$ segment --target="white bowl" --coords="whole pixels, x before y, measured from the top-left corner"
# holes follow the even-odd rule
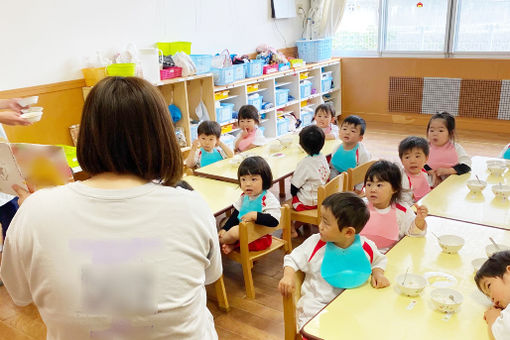
[[[480,193],[485,189],[488,183],[482,180],[478,181],[477,179],[472,179],[467,181],[467,186],[473,194]]]
[[[397,276],[396,281],[397,285],[400,290],[401,294],[408,296],[416,296],[420,295],[422,291],[423,291],[427,284],[426,280],[423,276],[416,274],[412,274],[408,273],[407,276],[404,274]],[[404,280],[405,277],[405,282]]]
[[[277,143],[273,143],[269,144],[269,151],[270,153],[274,153],[280,151],[281,151],[282,147],[282,145],[280,143],[276,144]]]
[[[439,288],[431,291],[431,296],[432,302],[436,310],[445,313],[451,313],[456,312],[459,308],[463,301],[463,295],[459,292],[455,290],[448,288]]]
[[[510,195],[510,185],[498,184],[496,184],[492,186],[492,190],[496,197],[502,198],[504,199],[509,197]]]
[[[17,100],[18,104],[23,107],[35,104],[38,102],[38,96],[30,96],[32,97],[28,97],[22,98]]]
[[[479,270],[482,265],[487,261],[487,258],[477,258],[473,260],[472,259],[472,263],[471,261],[475,273]]]
[[[21,117],[31,123],[34,123],[41,120],[43,114],[42,107],[29,107],[31,108],[21,110],[23,112],[21,116]]]
[[[502,163],[503,164],[495,164],[488,166],[488,169],[491,175],[494,176],[498,177],[502,175],[506,169],[506,165]]]
[[[465,242],[463,238],[459,236],[455,235],[442,235],[438,237],[438,241],[441,248],[442,248],[443,252],[450,254],[454,254],[458,252],[463,246]]]
[[[506,167],[510,169],[510,159],[506,159],[505,161]]]
[[[505,251],[510,250],[510,247],[505,245],[501,244],[498,243],[497,245],[499,249],[498,249],[492,244],[487,245],[485,249],[488,257],[492,256],[493,254],[499,251]]]
[[[292,136],[283,136],[285,137],[281,137],[280,140],[281,145],[286,148],[292,145],[293,140]]]
[[[504,167],[505,165],[505,161],[501,159],[490,159],[486,161],[487,167],[492,166],[500,166]]]
[[[243,160],[243,157],[239,155],[235,155],[229,161],[232,166],[237,167],[240,165]]]

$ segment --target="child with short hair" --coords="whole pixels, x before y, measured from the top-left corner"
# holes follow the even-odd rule
[[[385,255],[381,254],[373,242],[359,235],[369,217],[369,212],[362,199],[350,192],[334,193],[325,199],[322,204],[319,233],[311,236],[289,254],[284,257],[284,274],[279,283],[279,289],[282,295],[289,296],[295,289],[294,275],[297,270],[305,273],[305,278],[301,288],[301,297],[297,304],[298,323],[299,329],[312,317],[334,298],[345,289],[352,288],[363,285],[372,274],[371,283],[374,288],[381,288],[389,286],[389,281],[384,275],[387,260]]]
[[[263,134],[262,130],[257,127],[260,123],[258,111],[256,107],[252,105],[243,105],[240,109],[238,113],[238,126],[242,131],[239,135],[235,141],[235,150],[240,152],[254,148],[266,144],[266,139]]]
[[[484,314],[484,319],[488,326],[490,335],[496,340],[510,339],[510,308],[507,308],[510,301],[510,251],[502,251],[494,254],[483,264],[477,272],[474,279],[478,287],[484,294],[490,298],[493,304]]]
[[[325,136],[323,131],[318,125],[309,125],[301,130],[299,134],[299,144],[308,155],[298,163],[291,180],[291,195],[293,196],[292,203],[293,208],[297,211],[311,210],[317,208],[317,195],[318,187],[327,183],[329,177],[330,171],[326,157],[320,152],[325,142]],[[294,224],[292,224],[291,237],[298,237]]]
[[[376,162],[368,169],[364,179],[366,197],[368,201],[368,207],[370,211],[370,218],[361,234],[375,242],[381,252],[385,253],[402,238],[406,235],[423,235],[426,231],[426,223],[425,218],[428,214],[428,209],[424,206],[417,206],[417,215],[407,206],[398,203],[402,188],[402,176],[399,167],[394,163],[385,160],[381,160]]]
[[[400,142],[398,151],[403,167],[401,170],[402,174],[402,192],[400,201],[410,206],[417,202],[431,190],[430,187],[429,178],[425,169],[423,168],[427,161],[429,153],[429,146],[428,142],[425,138],[414,136],[409,136]]]
[[[331,171],[330,178],[334,178],[339,174],[346,171],[350,168],[354,168],[359,165],[368,162],[371,157],[367,150],[361,142],[363,139],[364,133],[366,129],[366,123],[364,119],[355,115],[351,115],[343,120],[340,127],[339,136],[342,142],[333,152],[330,163],[331,165]]]
[[[325,135],[325,139],[328,140],[339,139],[339,131],[338,127],[335,123],[336,113],[334,108],[332,105],[325,103],[326,104],[321,104],[316,107],[314,115],[313,120],[316,125],[321,128]]]
[[[197,168],[209,165],[223,159],[233,157],[233,151],[224,143],[220,140],[221,134],[221,126],[217,122],[208,120],[200,123],[197,130],[198,138],[193,143],[189,154],[186,160],[186,165],[190,168]]]
[[[510,143],[504,147],[499,156],[501,158],[505,159],[510,160]]]
[[[425,169],[434,179],[434,187],[448,176],[452,174],[457,174],[461,175],[470,171],[471,159],[464,150],[464,148],[455,142],[455,117],[445,111],[443,112],[434,114],[430,119],[427,128],[427,137],[429,142],[430,150],[429,157]]]
[[[243,193],[240,197],[233,205],[234,211],[218,234],[220,243],[225,254],[229,254],[233,250],[238,247],[239,235],[239,225],[240,221],[251,222],[269,227],[274,227],[278,226],[281,215],[280,204],[279,200],[269,191],[272,185],[272,175],[271,170],[267,162],[260,156],[249,157],[242,161],[238,169],[238,176],[239,184]],[[272,242],[272,236],[268,234],[250,243],[248,248],[252,251],[264,250],[270,246]]]

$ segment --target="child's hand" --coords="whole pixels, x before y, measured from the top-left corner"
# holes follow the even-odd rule
[[[445,176],[455,174],[456,174],[456,171],[452,168],[437,168],[435,172],[436,176],[440,176],[438,177]]]
[[[245,222],[255,222],[257,218],[257,212],[253,211],[247,213],[241,217],[241,220]]]
[[[197,149],[201,147],[199,139],[195,139],[192,144],[192,148],[196,150]]]
[[[383,288],[389,286],[390,284],[389,280],[385,277],[384,272],[381,268],[374,268],[372,271],[371,283],[372,287],[377,288]]]
[[[294,275],[284,275],[284,277],[280,280],[279,285],[278,287],[280,292],[283,296],[288,297],[294,292],[295,286],[294,279]]]
[[[428,208],[425,206],[424,205],[420,206],[416,204],[415,206],[416,206],[417,211],[416,213],[415,224],[418,228],[423,229],[423,227],[425,224],[425,219],[428,215]]]
[[[495,321],[500,315],[501,313],[501,309],[491,306],[484,314],[484,319],[487,323],[489,327],[492,327],[492,325]]]

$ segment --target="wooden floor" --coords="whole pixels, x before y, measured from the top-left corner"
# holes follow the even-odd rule
[[[241,266],[229,260],[224,259],[224,276],[228,298],[232,308],[229,313],[224,313],[217,308],[213,286],[208,288],[209,297],[208,306],[214,316],[217,331],[220,339],[233,339],[237,340],[252,339],[282,339],[284,332],[283,322],[282,301],[277,286],[282,274],[282,252],[275,252],[258,261],[254,266],[253,273],[256,291],[256,300],[245,299],[245,294]],[[45,339],[45,327],[38,314],[37,309],[33,305],[22,308],[16,307],[8,295],[4,287],[0,287],[0,339],[13,340]],[[405,137],[412,134],[424,137],[425,127],[420,127],[405,125],[378,123],[369,123],[365,136],[364,143],[374,158],[383,158],[398,161],[398,143]],[[459,131],[456,141],[463,146],[470,155],[478,155],[496,157],[502,149],[510,140],[508,135],[492,133],[471,131]],[[300,244],[304,238],[295,239],[294,246]],[[278,188],[271,189],[276,193]]]

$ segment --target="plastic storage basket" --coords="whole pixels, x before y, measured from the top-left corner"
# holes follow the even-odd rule
[[[216,68],[212,68],[211,70],[214,76],[214,84],[217,85],[225,85],[234,82],[234,76],[233,67],[228,67],[226,68],[221,68],[223,69]]]
[[[84,76],[86,84],[86,86],[93,86],[102,79],[106,77],[105,67],[99,67],[97,68],[84,68],[83,67],[82,72]]]
[[[132,63],[118,63],[116,64],[111,64],[107,66],[107,74],[110,76],[120,76],[125,77],[134,76],[135,72],[136,64]]]
[[[332,80],[334,80],[330,77],[328,77],[321,80],[322,86],[322,90],[323,92],[328,91],[332,88]]]
[[[202,74],[211,72],[212,55],[202,54],[191,54],[190,57],[195,65],[197,70],[197,74]]]
[[[253,96],[248,96],[248,103],[249,105],[253,105],[259,111],[261,110],[262,106],[263,98],[262,96],[258,96],[252,97]],[[250,98],[251,97],[253,98]]]
[[[301,99],[309,97],[311,95],[312,85],[309,81],[305,81],[300,84],[300,93]]]
[[[174,78],[179,77],[182,75],[182,68],[180,67],[171,67],[169,68],[168,68],[160,70],[160,78],[161,80],[170,79]]]
[[[234,81],[236,81],[241,80],[245,78],[245,74],[244,65],[242,64],[235,64],[231,67],[233,67]]]
[[[244,63],[245,71],[245,77],[247,78],[261,76],[263,73],[263,64],[264,64],[263,60],[258,60],[257,58],[256,60],[252,60],[248,63]]]
[[[232,120],[232,114],[234,106],[234,104],[232,103],[221,103],[221,106],[218,108],[216,108],[216,120],[219,124],[223,124],[228,122]]]
[[[286,118],[282,118],[277,120],[277,135],[280,136],[289,132],[289,120]]]
[[[275,92],[275,98],[276,106],[278,106],[286,104],[288,101],[289,89],[276,89]]]
[[[301,116],[302,126],[304,127],[309,125],[312,123],[313,115],[314,117],[314,112],[312,111],[303,111],[301,112]]]
[[[179,41],[175,42],[157,42],[156,44],[157,48],[161,50],[162,51],[164,55],[173,55],[178,52],[183,52],[189,55],[191,50],[191,42]]]
[[[323,38],[325,39],[305,40],[298,40],[296,43],[298,50],[299,58],[304,60],[306,62],[317,62],[325,60],[330,59],[332,55],[332,38]]]
[[[200,124],[190,124],[190,129],[191,141],[193,141],[197,139],[198,137],[198,125]]]

